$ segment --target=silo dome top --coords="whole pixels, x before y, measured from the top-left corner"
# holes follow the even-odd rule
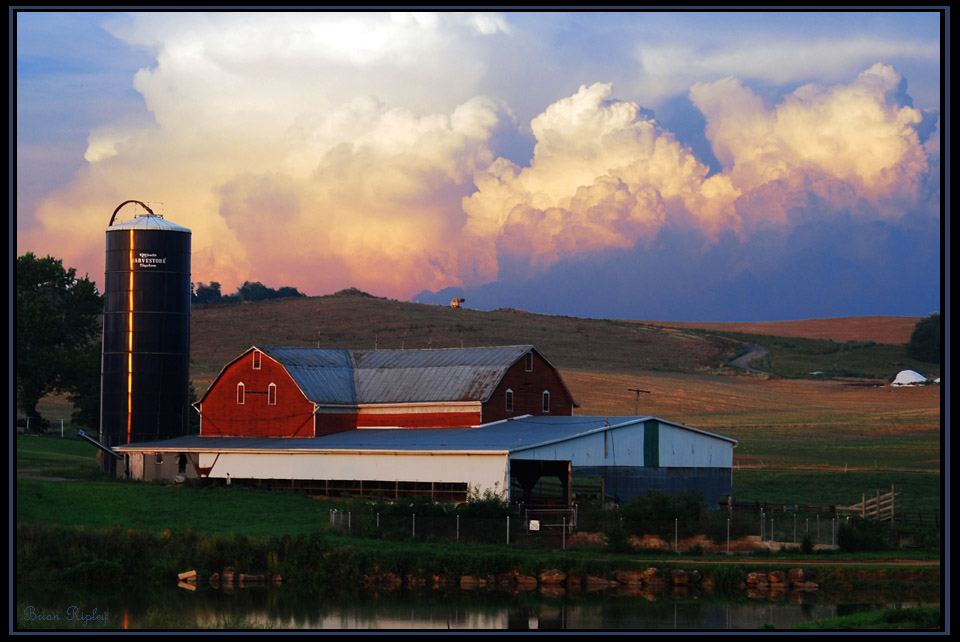
[[[191,230],[167,221],[160,216],[152,214],[145,214],[124,222],[109,226],[107,230],[158,230],[191,233]]]

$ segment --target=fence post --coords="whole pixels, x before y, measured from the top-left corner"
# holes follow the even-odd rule
[[[509,545],[510,541],[510,519],[509,514],[506,518],[506,544]]]
[[[348,535],[352,535],[352,512],[348,510]]]
[[[679,518],[675,517],[675,550],[677,554],[679,554],[678,537],[678,519]]]
[[[566,525],[566,520],[564,516],[562,519],[562,550],[565,550],[565,545]]]
[[[415,538],[415,514],[412,514],[412,537]]]
[[[729,556],[730,552],[730,519],[728,516],[727,523],[727,553]]]
[[[891,521],[894,522],[896,514],[895,509],[895,485],[891,483],[891,498],[890,507]]]
[[[459,530],[460,532],[459,523],[459,515],[460,514],[456,515],[456,542],[459,543]]]

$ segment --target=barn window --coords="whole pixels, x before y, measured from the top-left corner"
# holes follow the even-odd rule
[[[548,390],[544,390],[542,394],[542,413],[550,413],[550,394]]]
[[[155,462],[158,466],[163,464],[163,454],[161,453],[156,453],[155,456]]]
[[[252,366],[255,371],[261,369],[261,352],[254,350],[252,357]]]
[[[528,373],[533,371],[533,352],[528,352],[525,357],[525,369]]]
[[[237,404],[242,406],[245,402],[245,385],[241,382],[237,384]]]
[[[506,412],[513,412],[514,408],[514,394],[512,389],[508,389],[505,393],[505,408]]]
[[[270,383],[268,387],[268,405],[276,405],[277,401],[277,387],[275,383]]]

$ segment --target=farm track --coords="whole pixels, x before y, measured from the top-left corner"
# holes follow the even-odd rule
[[[753,361],[764,358],[769,353],[769,349],[763,346],[755,345],[747,345],[748,353],[732,361],[732,365],[739,367],[750,372],[764,374],[759,370],[754,368],[749,365]]]

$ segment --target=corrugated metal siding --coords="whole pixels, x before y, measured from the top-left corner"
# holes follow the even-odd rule
[[[231,478],[268,479],[407,481],[467,483],[471,487],[480,487],[481,491],[507,488],[507,458],[505,454],[491,453],[485,456],[454,453],[433,455],[424,454],[344,452],[323,455],[272,453],[234,453],[200,456],[200,463],[210,468],[209,476],[213,478],[225,478],[228,473]]]
[[[659,465],[663,467],[717,467],[728,468],[732,467],[733,446],[728,442],[709,437],[703,434],[682,429],[669,424],[661,423],[660,428],[660,446]]]

